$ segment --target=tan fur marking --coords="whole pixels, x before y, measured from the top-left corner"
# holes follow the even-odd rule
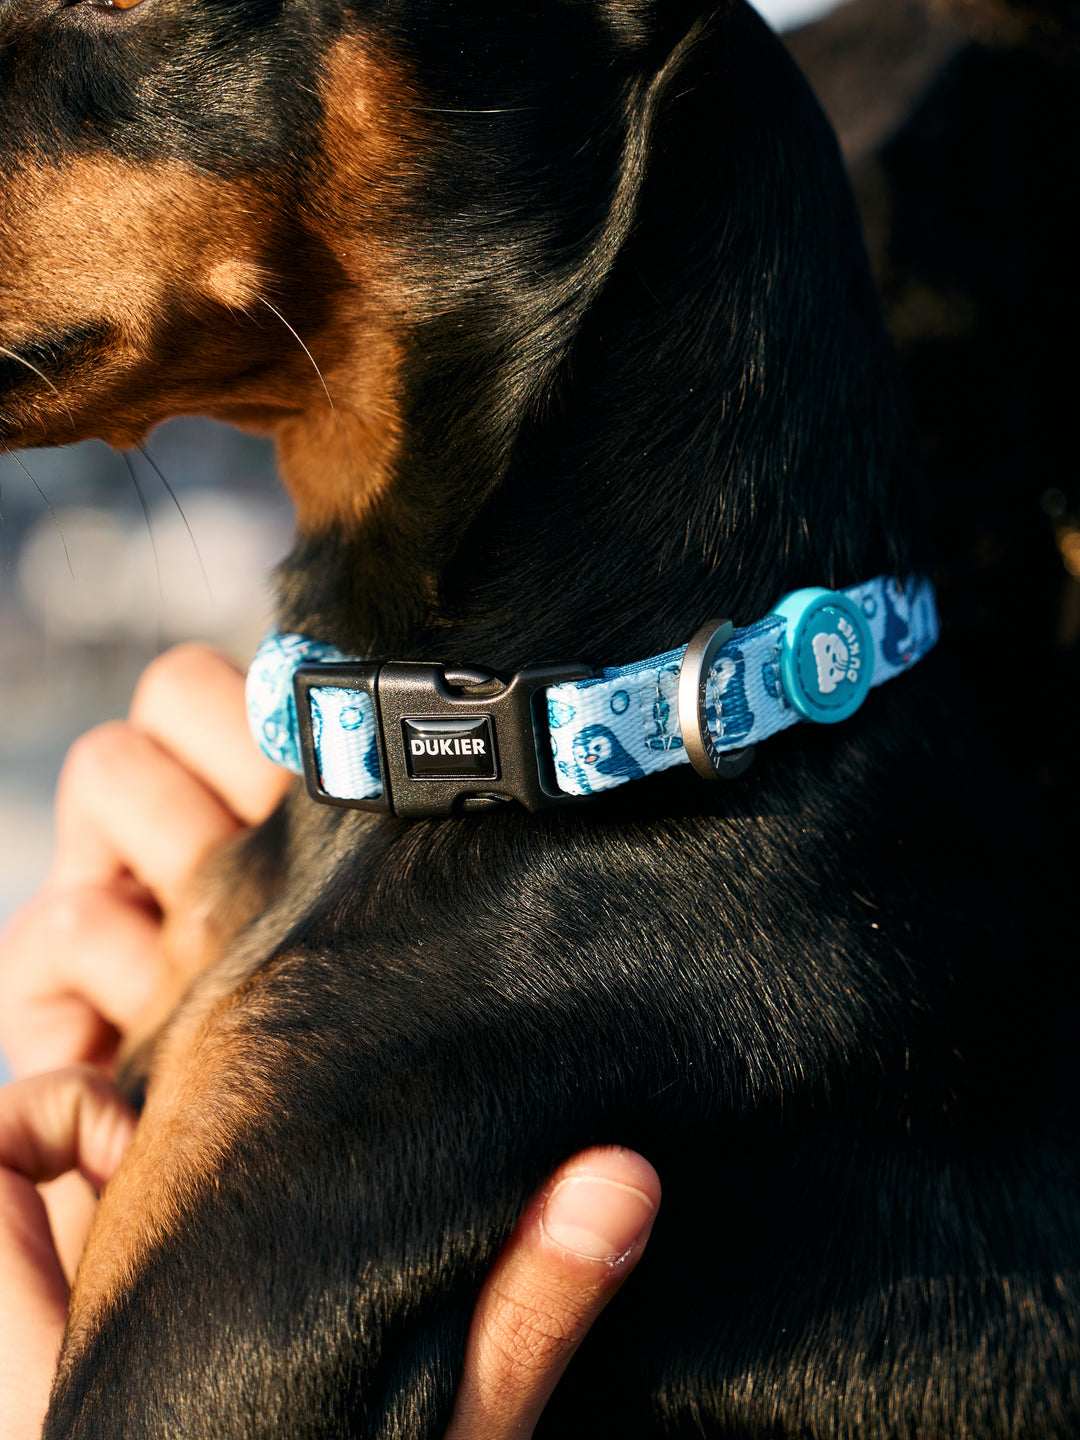
[[[66,1355],[71,1360],[91,1334],[97,1321],[129,1286],[157,1245],[181,1227],[184,1215],[212,1183],[236,1133],[268,1110],[272,1088],[271,1077],[250,1052],[240,1052],[231,1019],[250,996],[244,991],[221,1000],[212,993],[203,1000],[194,995],[172,1025],[159,1048],[154,1075],[134,1141],[102,1197],[78,1273],[70,1307]]]
[[[146,1047],[151,1047],[195,981],[219,964],[238,935],[273,903],[274,879],[251,864],[251,832],[244,831],[214,851],[193,875],[180,901],[166,919],[161,941],[164,977],[157,994],[132,1031],[124,1039],[120,1060],[121,1068]]]
[[[11,350],[60,337],[75,327],[99,324],[108,328],[110,349],[73,377],[62,377],[60,395],[43,384],[31,401],[5,400],[4,410],[15,418],[14,432],[2,436],[7,444],[38,443],[96,436],[119,446],[131,445],[155,423],[173,414],[203,409],[216,414],[233,402],[229,384],[251,367],[265,343],[243,313],[262,275],[260,256],[275,223],[270,198],[254,178],[226,183],[176,164],[137,167],[106,157],[38,169],[25,166],[12,177],[0,199],[0,343]]]
[[[307,213],[309,226],[323,241],[348,279],[325,339],[335,356],[323,370],[337,413],[310,411],[284,422],[277,432],[282,469],[305,530],[354,529],[387,484],[401,438],[399,379],[410,316],[407,282],[396,264],[394,235],[409,223],[400,182],[413,172],[423,136],[416,122],[416,94],[402,66],[354,37],[337,41],[324,62],[322,145],[326,167],[311,195]]]
[[[66,1355],[73,1360],[106,1309],[114,1303],[164,1237],[175,1229],[207,1190],[237,1133],[272,1111],[274,1076],[281,1063],[266,1036],[255,1047],[247,1041],[251,1013],[260,1006],[277,967],[265,965],[265,957],[282,948],[295,919],[293,909],[274,915],[277,872],[255,831],[241,834],[213,854],[194,880],[188,903],[179,906],[165,936],[169,965],[180,991],[196,976],[182,1003],[153,1044],[151,1076],[146,1103],[133,1146],[107,1188],[87,1244],[72,1302]],[[309,878],[312,897],[321,887],[321,872],[317,866]]]
[[[221,304],[231,309],[246,310],[258,302],[258,298],[272,282],[271,278],[263,268],[239,256],[231,255],[226,259],[211,265],[207,273],[205,284],[206,292]]]
[[[400,181],[414,163],[417,145],[409,88],[397,63],[375,56],[359,39],[338,41],[325,63],[323,163],[314,165],[299,217],[293,195],[276,196],[277,176],[255,174],[228,182],[177,163],[136,166],[106,156],[17,171],[0,195],[0,345],[15,352],[92,324],[108,328],[108,351],[50,377],[60,394],[28,372],[2,406],[0,441],[13,447],[95,436],[124,448],[171,414],[200,412],[279,434],[283,469],[305,529],[354,528],[387,483],[401,439],[399,391],[403,338],[409,323],[406,288],[395,270],[393,231],[406,223]]]
[[[10,183],[0,218],[0,252],[6,272],[0,292],[0,331],[9,345],[33,340],[43,332],[101,318],[118,327],[132,345],[138,345],[178,291],[197,297],[201,283],[221,265],[237,265],[237,251],[255,246],[258,227],[251,222],[265,207],[251,182],[221,182],[174,164],[139,168],[112,159],[93,159],[45,169],[22,169]]]
[[[336,397],[345,391],[339,367],[332,367],[327,375],[327,389],[336,404],[283,421],[275,428],[279,466],[297,510],[300,526],[309,533],[341,527],[353,532],[373,502],[386,487],[401,437],[400,415],[397,406],[397,378],[400,371],[401,348],[388,336],[372,335],[365,354],[357,357],[348,368],[352,387],[365,388],[369,398],[363,410],[343,409]]]

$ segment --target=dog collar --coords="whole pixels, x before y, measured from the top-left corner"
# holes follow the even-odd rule
[[[933,585],[925,576],[900,581],[886,575],[841,591],[807,588],[788,595],[766,617],[738,630],[728,621],[709,621],[687,645],[638,663],[595,671],[584,665],[533,666],[505,680],[488,670],[450,665],[362,660],[300,635],[272,632],[261,643],[248,673],[247,704],[252,734],[269,759],[305,777],[310,794],[319,801],[412,817],[483,808],[516,799],[532,811],[567,803],[688,762],[705,778],[733,777],[747,768],[755,744],[803,720],[831,725],[852,716],[872,688],[910,668],[936,644],[938,624]]]

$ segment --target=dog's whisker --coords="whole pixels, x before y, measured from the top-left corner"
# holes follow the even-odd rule
[[[315,370],[328,401],[335,425],[341,438],[351,474],[356,477],[356,468],[347,436],[341,422],[338,412],[320,368],[308,347],[295,329],[280,311],[262,295],[256,297],[281,322],[297,341]]]
[[[53,521],[62,544],[69,573],[74,582],[75,577],[67,544],[56,510],[38,483],[29,471],[16,452],[10,451],[11,457],[27,477],[45,504]]]
[[[55,394],[67,413],[73,431],[75,428],[74,416],[56,385],[41,371],[23,356],[5,346],[0,345],[0,353],[25,367],[40,379]]]
[[[154,560],[159,600],[164,608],[164,596],[159,555],[153,530],[150,513],[145,495],[139,481],[129,452],[125,451],[121,453],[139,501],[146,527]]]
[[[275,315],[294,337],[311,363],[319,379],[329,404],[338,429],[344,440],[344,434],[336,408],[327,386],[321,370],[307,346],[295,329],[279,310],[262,296],[258,296],[259,301]]]
[[[213,591],[198,543],[174,489],[144,443],[139,442],[137,446],[139,452],[151,467],[169,496],[179,515],[191,542],[209,598],[213,601]]]

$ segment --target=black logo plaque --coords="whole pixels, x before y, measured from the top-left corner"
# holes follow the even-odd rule
[[[468,716],[460,718],[434,717],[408,717],[401,720],[407,773],[411,780],[496,779],[498,775],[491,722],[486,716]]]

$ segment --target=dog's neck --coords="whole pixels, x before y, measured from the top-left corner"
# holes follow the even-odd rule
[[[610,172],[597,187],[606,208],[602,234],[582,233],[576,290],[541,252],[525,260],[540,277],[533,310],[477,319],[465,308],[422,325],[412,337],[404,432],[392,483],[347,543],[315,534],[303,538],[283,571],[281,623],[358,654],[487,663],[506,670],[531,661],[582,659],[601,665],[624,662],[683,643],[702,620],[723,614],[742,624],[766,612],[782,592],[806,584],[841,586],[883,572],[925,567],[917,465],[841,162],[813,99],[776,40],[743,8],[684,46],[664,78],[622,104],[631,115],[618,188],[619,148],[608,144]],[[535,331],[545,304],[572,318],[537,341]],[[595,256],[615,229],[619,239],[598,277]],[[632,173],[634,144],[645,158],[641,178]]]

